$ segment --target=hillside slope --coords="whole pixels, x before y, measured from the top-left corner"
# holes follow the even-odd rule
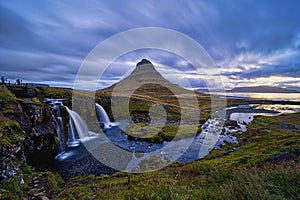
[[[143,59],[136,66],[135,70],[122,80],[109,87],[96,92],[96,101],[104,107],[108,112],[111,119],[120,120],[133,121],[136,125],[141,127],[155,122],[157,126],[164,125],[163,132],[158,135],[147,139],[151,141],[158,141],[171,140],[177,132],[180,123],[191,125],[189,133],[181,133],[187,136],[195,134],[192,127],[196,127],[199,132],[199,122],[205,122],[208,118],[210,114],[211,98],[210,96],[185,89],[177,85],[172,83],[166,79],[158,72],[150,61]],[[151,120],[150,113],[154,105],[159,105],[162,109],[161,114],[157,114],[158,120]],[[129,133],[133,134],[133,138],[139,138],[140,135],[137,127],[133,124],[136,127],[127,131]],[[164,112],[166,116],[166,124],[163,118]],[[127,105],[127,99],[129,102]]]
[[[300,190],[299,186],[300,170],[299,155],[300,141],[299,137],[300,131],[300,113],[274,117],[266,116],[256,117],[249,127],[247,132],[239,135],[239,144],[230,144],[219,150],[215,150],[209,155],[203,159],[189,164],[175,163],[168,167],[161,170],[142,174],[129,174],[120,172],[110,177],[106,176],[82,176],[60,183],[56,174],[49,176],[49,187],[54,187],[56,192],[52,193],[52,198],[59,199],[105,199],[108,197],[112,199],[191,199],[199,200],[204,199],[299,199]]]

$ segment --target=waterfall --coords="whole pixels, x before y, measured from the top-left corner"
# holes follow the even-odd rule
[[[43,100],[44,102],[50,104],[53,109],[53,117],[57,125],[56,129],[58,140],[58,151],[60,152],[64,151],[66,147],[75,147],[81,144],[82,140],[83,139],[94,136],[96,134],[89,132],[89,128],[79,114],[67,107],[63,105],[64,99],[56,99],[48,98]],[[106,112],[102,106],[96,103],[96,114],[98,118],[100,124],[103,129],[110,129],[118,124],[114,122],[111,122]],[[66,142],[64,129],[63,122],[60,112],[60,106],[64,106],[69,114],[69,127],[68,138]]]
[[[62,101],[58,103],[57,100],[52,99],[48,100],[48,104],[49,102],[51,106],[52,104],[53,114],[52,116],[56,124],[56,131],[58,139],[58,144],[57,142],[58,148],[58,152],[61,152],[65,150],[66,146],[65,141],[65,137],[63,123],[60,111],[60,104],[62,104]]]
[[[60,108],[60,106],[63,106],[63,103],[64,99],[57,99],[47,98],[49,99],[45,99],[44,103],[45,102],[50,104],[53,110],[53,114],[54,118],[55,121],[57,126],[56,125],[56,130],[58,138],[58,151],[61,152],[65,150],[66,149],[65,134],[63,122],[61,115]]]
[[[62,119],[58,113],[60,112],[56,110],[57,112],[54,114],[52,116],[56,124],[56,131],[58,139],[58,151],[61,152],[66,148],[64,136],[64,131],[63,126]]]
[[[103,130],[109,129],[117,125],[115,122],[111,122],[106,112],[102,106],[97,103],[96,104],[96,112],[101,128],[105,129]]]
[[[72,146],[77,146],[81,143],[78,141],[78,137],[76,137],[77,133],[76,135],[76,129],[74,125],[74,123],[70,115],[69,122],[69,126],[68,139],[67,144],[69,147]]]
[[[111,123],[111,122],[106,112],[102,106],[97,103],[96,104],[96,110],[97,116],[100,122],[103,123],[107,124]]]
[[[57,126],[56,125],[56,130],[58,138],[58,149],[59,153],[65,150],[66,146],[65,142],[65,138],[63,124],[62,119],[59,114],[55,115],[54,113],[53,117],[55,121]]]
[[[67,107],[65,107],[67,110],[69,114],[69,136],[67,144],[69,146],[76,146],[80,143],[79,139],[82,139],[90,136],[88,127],[87,126],[83,119],[81,118],[79,114],[73,111]]]

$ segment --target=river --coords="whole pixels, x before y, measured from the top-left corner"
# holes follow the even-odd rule
[[[221,148],[228,143],[238,143],[237,135],[241,134],[247,130],[247,125],[253,120],[256,115],[269,115],[274,116],[286,113],[300,112],[300,105],[287,105],[275,104],[269,105],[254,104],[250,105],[244,105],[226,108],[226,119],[218,118],[208,119],[202,126],[202,131],[195,136],[174,141],[167,141],[158,144],[142,141],[128,140],[127,135],[123,134],[118,125],[108,130],[105,134],[90,133],[91,137],[81,139],[82,146],[68,148],[57,156],[56,159],[60,164],[64,164],[71,163],[85,156],[90,152],[99,151],[95,154],[92,155],[95,157],[100,156],[99,160],[103,160],[105,162],[113,157],[118,159],[117,160],[127,167],[118,169],[119,170],[125,170],[130,172],[138,170],[139,171],[143,171],[142,167],[145,160],[155,159],[154,163],[162,162],[163,163],[170,163],[175,161],[190,162],[200,159],[209,154],[210,150],[214,148],[217,149]],[[232,120],[237,122],[235,126],[229,125],[223,126],[224,120]],[[123,128],[125,122],[116,122]],[[81,150],[85,147],[89,150],[89,152]],[[104,154],[103,151],[107,151],[111,154]],[[109,149],[101,148],[108,145]],[[116,152],[121,155],[112,155]],[[126,157],[126,161],[122,159]]]

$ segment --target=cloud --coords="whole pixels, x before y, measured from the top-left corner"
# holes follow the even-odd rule
[[[176,2],[162,1],[158,2],[152,1],[91,1],[87,2],[77,1],[28,1],[24,4],[14,0],[0,2],[0,74],[12,79],[19,78],[30,81],[48,83],[58,86],[71,86],[74,82],[78,69],[85,58],[94,47],[107,38],[122,31],[133,28],[155,26],[173,29],[189,36],[202,45],[217,64],[226,83],[230,87],[246,84],[246,80],[251,82],[260,78],[269,79],[269,85],[280,84],[270,77],[287,77],[298,78],[300,74],[299,70],[300,58],[300,14],[299,10],[300,2],[296,0],[291,0],[287,3],[279,0],[269,1],[224,1],[220,0],[212,1],[180,1]],[[105,73],[101,80],[104,86],[112,84],[130,73],[134,68],[136,62],[145,57],[163,66],[170,79],[178,82],[181,78],[189,81],[193,87],[205,86],[202,78],[195,74],[194,68],[183,58],[164,52],[147,50],[142,53],[137,51],[127,55],[116,61]],[[289,84],[281,80],[283,86],[300,87],[297,81]],[[101,67],[95,63],[93,67]],[[176,40],[173,47],[176,48]],[[180,74],[180,78],[174,78]]]

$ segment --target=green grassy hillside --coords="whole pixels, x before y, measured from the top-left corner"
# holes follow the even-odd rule
[[[239,144],[228,145],[224,148],[220,150],[215,150],[208,156],[205,159],[188,164],[174,164],[169,167],[162,170],[150,173],[134,175],[127,175],[124,173],[119,173],[112,177],[79,177],[67,182],[67,187],[63,188],[59,198],[73,199],[78,198],[90,199],[94,198],[127,199],[299,199],[300,190],[299,183],[300,178],[299,161],[300,137],[300,113],[273,117],[257,117],[249,127],[247,132],[239,136]],[[233,147],[237,150],[232,151]]]
[[[142,174],[129,174],[120,172],[112,176],[82,176],[63,181],[57,173],[53,172],[48,172],[44,183],[49,190],[47,194],[53,198],[58,199],[299,199],[300,189],[299,185],[300,175],[299,153],[300,145],[300,113],[271,117],[262,116],[258,117],[251,123],[247,132],[239,135],[239,144],[229,144],[220,150],[213,150],[212,153],[203,159],[189,164],[179,163],[175,163],[161,170]],[[24,196],[28,195],[29,185],[21,187]],[[10,188],[10,192],[4,193],[3,196],[12,196],[14,188]]]

